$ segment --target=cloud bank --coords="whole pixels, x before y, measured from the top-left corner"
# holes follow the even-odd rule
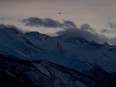
[[[27,26],[40,27],[49,27],[47,28],[54,27],[52,28],[62,27],[62,24],[57,21],[53,20],[49,18],[45,18],[43,19],[35,17],[30,17],[30,18],[22,20],[22,22],[26,24]]]
[[[76,25],[71,21],[65,21],[62,23],[58,21],[54,20],[50,18],[43,18],[33,17],[29,17],[31,18],[24,19],[20,22],[24,23],[26,26],[36,27],[40,27],[53,28],[57,28],[70,27],[76,27]]]
[[[65,21],[65,19],[62,23],[53,19],[49,18],[43,18],[33,17],[29,17],[31,18],[24,19],[20,22],[24,23],[26,26],[36,27],[40,27],[51,28],[57,29],[55,28],[61,28],[62,30],[63,31],[59,31],[58,30],[57,35],[61,36],[64,35],[68,37],[77,37],[85,39],[89,41],[95,41],[99,43],[103,43],[107,41],[107,38],[106,37],[102,35],[97,33],[89,24],[82,24],[79,29],[74,22],[70,21]]]

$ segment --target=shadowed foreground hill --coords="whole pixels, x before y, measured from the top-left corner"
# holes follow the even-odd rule
[[[67,68],[60,65],[58,65],[48,61],[44,61],[40,60],[32,61],[19,59],[13,56],[10,56],[6,54],[0,53],[0,87],[116,87],[116,74],[110,74],[101,69],[97,67],[93,66],[93,69],[89,71],[88,76],[86,73],[86,75],[78,71],[76,71],[72,69]]]

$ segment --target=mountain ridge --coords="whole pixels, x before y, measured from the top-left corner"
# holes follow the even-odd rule
[[[83,71],[83,70],[85,67],[91,68],[84,62],[87,62],[94,65],[97,65],[106,70],[109,72],[114,72],[116,71],[115,67],[116,63],[115,56],[116,56],[116,52],[115,50],[116,46],[112,46],[108,44],[100,44],[94,41],[90,42],[82,38],[77,37],[73,37],[61,36],[53,37],[33,31],[32,32],[22,33],[18,28],[11,26],[1,25],[0,28],[0,43],[1,45],[0,50],[7,53],[11,54],[18,57],[19,55],[25,57],[23,58],[27,57],[30,60],[39,60],[37,59],[47,60],[61,65],[66,66],[70,68]],[[85,69],[84,73],[86,71]],[[81,65],[81,69],[80,67]],[[3,46],[5,47],[2,47]],[[11,50],[13,51],[10,51]]]
[[[94,41],[91,42],[79,37],[73,37],[61,36],[53,37],[37,32],[31,32],[23,33],[19,30],[17,30],[18,28],[12,26],[0,25],[0,85],[4,87],[8,87],[7,83],[8,84],[13,87],[26,87],[24,86],[33,87],[114,87],[116,84],[115,85],[116,79],[116,58],[115,60],[116,52],[116,46],[113,45],[113,46],[106,43],[102,44],[100,44]]]

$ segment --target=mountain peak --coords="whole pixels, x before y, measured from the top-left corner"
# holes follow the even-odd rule
[[[4,32],[2,31],[9,32],[7,31],[12,31],[17,34],[21,34],[22,33],[20,29],[19,29],[15,26],[11,25],[8,25],[0,24],[0,30],[3,34]]]

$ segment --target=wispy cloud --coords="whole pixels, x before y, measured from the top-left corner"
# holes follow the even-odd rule
[[[116,23],[112,22],[108,22],[106,26],[108,26],[106,28],[101,30],[102,33],[116,33]]]
[[[33,17],[29,17],[31,18],[24,19],[20,22],[24,23],[26,26],[36,27],[40,27],[53,28],[57,28],[70,27],[76,27],[76,25],[71,21],[63,21],[63,23],[60,22],[52,19],[50,18],[43,18]]]
[[[44,19],[35,17],[31,17],[27,19],[23,19],[22,22],[26,24],[27,26],[38,27],[48,27],[46,28],[54,27],[52,28],[62,27],[62,23],[59,22],[51,19],[49,18],[42,18]]]
[[[116,29],[116,23],[110,22],[109,21],[108,25],[110,29]]]
[[[0,21],[3,22],[3,21],[14,20],[12,18],[6,17],[0,17]]]

